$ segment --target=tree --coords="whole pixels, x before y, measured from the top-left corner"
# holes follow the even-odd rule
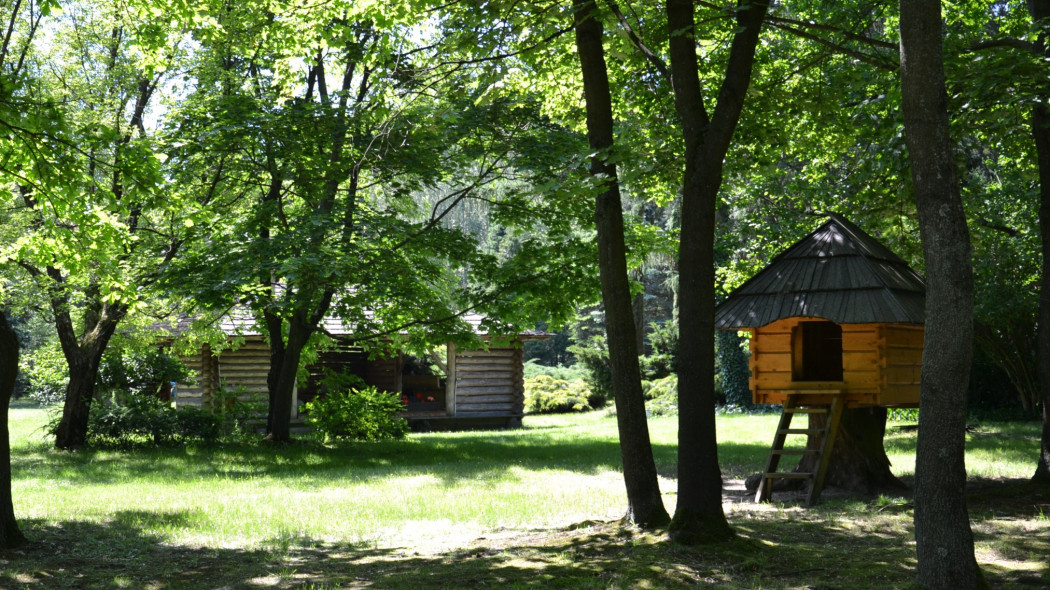
[[[982,579],[976,563],[965,498],[965,445],[966,397],[973,341],[973,292],[970,240],[955,170],[950,141],[942,47],[942,21],[938,0],[902,0],[900,20],[901,91],[906,140],[918,212],[927,277],[926,318],[916,465],[915,526],[918,563],[917,582],[924,587],[938,589],[961,589],[978,588]]]
[[[354,343],[379,347],[476,337],[460,318],[469,311],[491,313],[485,328],[495,332],[514,325],[544,304],[557,316],[589,283],[571,261],[581,240],[572,233],[577,215],[563,207],[543,210],[530,201],[526,190],[504,184],[500,197],[484,189],[503,179],[555,178],[559,149],[540,149],[539,135],[557,131],[536,118],[531,99],[488,100],[470,76],[441,66],[424,40],[427,32],[350,3],[335,2],[304,11],[295,7],[276,15],[222,5],[209,8],[222,28],[205,26],[194,32],[201,44],[196,87],[170,131],[181,147],[172,159],[185,163],[179,175],[200,193],[218,195],[205,240],[179,260],[179,285],[203,304],[219,310],[246,305],[270,342],[268,437],[276,441],[288,440],[293,393],[304,353],[322,331],[322,321],[333,316],[352,328]],[[520,240],[508,258],[481,251],[478,236],[451,223],[453,209],[473,199],[487,204],[487,213],[500,221],[541,220],[547,235]]]
[[[684,0],[666,0],[672,78],[680,128],[685,142],[685,167],[682,184],[682,221],[679,254],[679,297],[680,355],[683,360],[679,369],[679,492],[675,515],[670,527],[671,537],[685,544],[726,539],[732,535],[721,505],[721,473],[718,465],[714,411],[714,311],[715,297],[714,264],[715,210],[723,176],[723,164],[744,105],[761,28],[769,4],[740,0],[735,11],[735,32],[714,112],[710,116],[706,110],[700,82],[692,1]]]
[[[8,412],[18,370],[19,344],[17,335],[8,322],[5,311],[0,311],[0,549],[14,548],[24,543],[25,539],[20,530],[13,509],[11,486],[11,478],[10,445],[8,425]]]
[[[598,234],[599,270],[606,313],[606,326],[623,470],[628,499],[627,519],[647,528],[662,526],[670,520],[662,502],[649,437],[640,378],[635,330],[626,261],[622,204],[615,163],[610,160],[614,149],[614,128],[611,96],[604,55],[603,25],[594,0],[573,0],[576,43],[585,95],[587,128],[590,145],[595,152],[591,159],[591,173],[599,187],[595,202],[595,217]]]
[[[1037,349],[1039,387],[1042,412],[1041,448],[1033,480],[1045,484],[1050,484],[1050,105],[1046,104],[1050,96],[1048,91],[1041,102],[1036,103],[1032,110],[1031,126],[1037,154],[1040,187],[1039,224],[1040,229],[1042,262],[1038,320]],[[1041,28],[1036,42],[1035,51],[1045,57],[1050,59],[1050,44],[1046,27],[1050,26],[1050,0],[1029,0],[1028,5],[1034,23]]]
[[[47,121],[31,131],[47,152],[25,146],[30,156],[15,178],[18,207],[12,219],[22,230],[3,255],[29,277],[20,296],[24,299],[43,293],[49,304],[55,328],[69,371],[63,414],[56,431],[56,447],[73,450],[85,444],[89,411],[101,359],[118,325],[135,309],[143,306],[149,289],[180,246],[178,199],[160,197],[159,163],[145,125],[148,109],[175,50],[166,46],[167,55],[156,56],[142,43],[135,21],[124,12],[84,3],[67,6],[63,18],[50,24],[55,41],[46,46],[50,54],[27,57],[34,69],[47,59],[60,82],[45,84],[41,75],[25,91],[25,100],[48,106]]]

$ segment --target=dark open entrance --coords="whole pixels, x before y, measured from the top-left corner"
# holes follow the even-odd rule
[[[807,321],[799,324],[796,329],[793,340],[793,381],[843,381],[843,362],[842,329],[840,325],[829,321]]]

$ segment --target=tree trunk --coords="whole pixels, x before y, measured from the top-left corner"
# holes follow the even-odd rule
[[[907,490],[907,486],[892,474],[883,443],[888,411],[884,408],[875,407],[844,410],[830,457],[824,485],[866,495],[882,492],[898,492]],[[804,456],[795,471],[816,472],[816,456]],[[828,419],[826,414],[809,414],[809,429],[823,429]],[[810,449],[818,449],[822,437],[812,436],[806,445]],[[805,481],[782,479],[778,483],[783,482],[801,487],[805,485]],[[783,487],[775,486],[779,489],[789,489],[791,485]]]
[[[606,326],[624,477],[628,499],[626,519],[646,528],[662,526],[670,520],[662,501],[650,441],[642,391],[627,269],[622,206],[615,166],[606,160],[613,145],[613,124],[611,98],[603,48],[603,28],[593,0],[573,0],[576,44],[580,60],[586,103],[586,117],[590,147],[598,153],[591,160],[591,174],[605,183],[596,200],[596,221],[598,236],[600,282],[606,314]]]
[[[1037,343],[1037,370],[1042,411],[1042,431],[1040,452],[1033,480],[1050,485],[1050,109],[1044,103],[1036,106],[1032,114],[1032,127],[1037,156],[1040,186],[1039,224],[1041,236],[1042,270],[1040,289]],[[1050,0],[1029,0],[1029,10],[1035,22],[1050,20]],[[1050,53],[1045,34],[1038,36],[1038,49],[1045,54]]]
[[[312,328],[298,318],[298,314],[289,321],[287,340],[284,345],[277,374],[273,375],[273,366],[270,377],[276,378],[270,389],[270,401],[267,439],[276,442],[289,442],[292,403],[302,351],[312,332]]]
[[[939,0],[900,0],[900,42],[902,109],[913,185],[915,191],[927,280],[926,315],[914,501],[918,584],[931,589],[966,590],[980,587],[983,581],[976,562],[966,503],[965,436],[968,384],[973,342],[973,286],[970,241],[956,177],[950,142],[942,49],[942,24]]]
[[[19,346],[17,335],[8,322],[5,313],[0,309],[0,549],[10,549],[23,544],[26,540],[19,528],[13,509],[11,482],[12,476],[10,454],[10,444],[8,424],[8,415],[10,400],[13,393],[18,368]]]
[[[84,338],[82,343],[74,343],[62,342],[69,371],[69,381],[67,385],[62,417],[56,430],[56,448],[63,450],[76,450],[85,446],[86,442],[90,410],[102,357],[119,321],[123,316],[123,311],[107,308],[94,325],[94,329],[89,332],[90,336]],[[60,327],[60,339],[69,339]]]
[[[689,0],[667,0],[666,7],[670,45],[671,68],[676,107],[686,147],[682,194],[682,212],[679,260],[679,326],[680,358],[678,378],[679,420],[678,496],[674,518],[670,526],[670,537],[677,542],[692,544],[725,540],[733,535],[722,508],[722,482],[718,459],[715,426],[714,351],[714,236],[715,212],[718,192],[722,183],[723,163],[743,107],[761,26],[767,7],[741,0],[736,14],[737,28],[714,116],[709,119],[703,104],[694,30],[693,2]]]
[[[56,431],[56,448],[64,450],[74,450],[82,448],[86,442],[90,410],[102,352],[84,351],[79,354],[77,359],[68,363],[69,373],[69,380],[67,384],[62,417]]]

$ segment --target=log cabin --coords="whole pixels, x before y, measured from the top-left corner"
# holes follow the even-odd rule
[[[480,428],[512,428],[521,426],[524,402],[523,341],[550,337],[543,332],[525,332],[506,337],[497,337],[480,332],[481,316],[467,318],[484,344],[482,348],[466,349],[449,342],[444,348],[433,352],[426,361],[439,367],[437,374],[414,374],[412,356],[400,351],[381,355],[372,354],[351,343],[350,334],[337,319],[326,319],[324,328],[336,341],[335,345],[320,353],[315,363],[305,367],[309,377],[295,389],[292,420],[299,420],[302,405],[323,393],[323,377],[326,370],[358,376],[368,385],[399,394],[405,407],[404,416],[415,429]],[[218,352],[204,345],[198,353],[181,358],[194,377],[176,385],[175,402],[177,406],[212,406],[232,396],[242,401],[266,402],[269,364],[269,346],[248,316],[238,318],[225,318],[219,325],[232,344]]]
[[[881,243],[841,216],[832,215],[829,220],[773,259],[764,269],[736,289],[715,311],[715,328],[744,331],[750,334],[750,387],[754,404],[783,404],[782,416],[755,500],[769,500],[773,478],[810,479],[809,504],[817,502],[843,409],[866,407],[918,407],[924,331],[925,284],[922,277]],[[776,472],[781,455],[816,453],[818,468],[810,473]],[[806,450],[785,450],[785,438],[795,433],[811,437]],[[810,428],[790,428],[794,414],[810,414]]]

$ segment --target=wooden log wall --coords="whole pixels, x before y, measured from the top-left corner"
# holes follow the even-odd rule
[[[918,407],[921,378],[924,327],[920,325],[898,324],[890,324],[883,327],[885,342],[885,368],[883,372],[883,392],[881,398],[881,405],[903,407]]]
[[[754,403],[782,404],[788,391],[802,389],[811,390],[845,388],[847,404],[852,407],[868,405],[911,405],[913,386],[917,388],[916,353],[918,366],[921,366],[922,327],[903,324],[842,324],[843,366],[843,382],[801,382],[793,380],[793,331],[805,318],[786,318],[752,331],[750,368],[752,373],[750,383]],[[914,403],[919,399],[915,388]],[[913,348],[918,341],[918,349]]]
[[[222,351],[218,358],[218,374],[221,387],[229,394],[236,394],[238,400],[244,402],[266,401],[268,397],[267,377],[270,365],[269,346],[261,337],[246,338],[244,343],[235,350],[229,349]]]
[[[213,355],[209,346],[205,345],[197,355],[191,357],[181,356],[182,362],[191,373],[188,382],[179,382],[176,386],[176,406],[207,406],[211,401],[212,394],[217,390],[219,381],[217,359]]]
[[[455,415],[462,417],[504,416],[519,417],[523,414],[524,398],[523,361],[521,348],[508,347],[485,350],[457,350],[455,356]]]

